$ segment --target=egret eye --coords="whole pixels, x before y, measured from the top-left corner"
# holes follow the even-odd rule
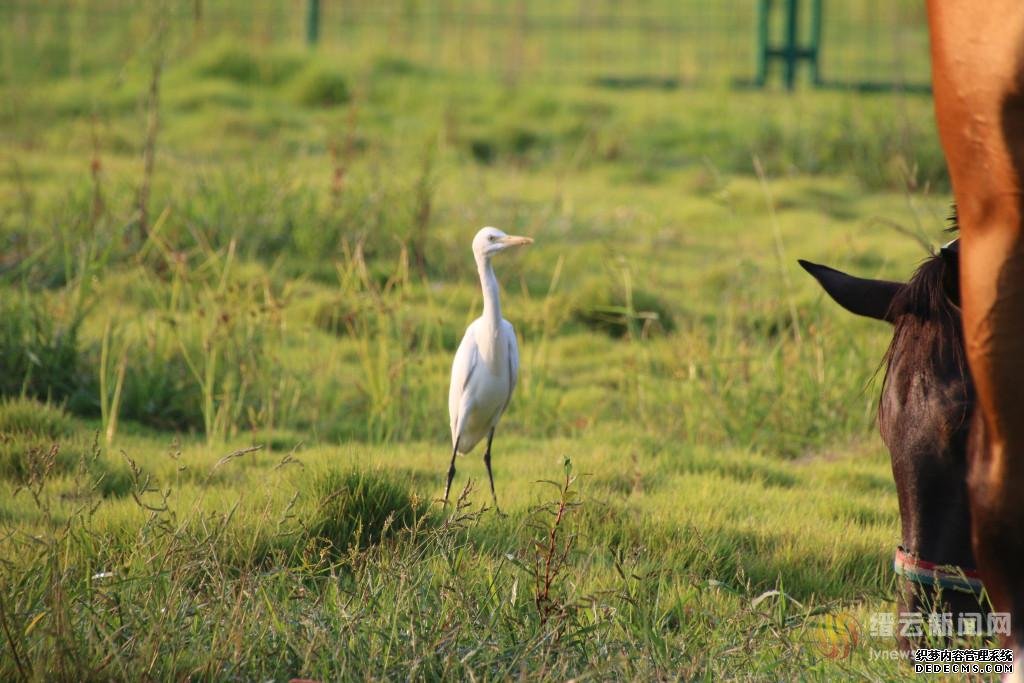
[[[489,239],[489,241],[493,242],[497,240],[497,236],[495,235],[490,235],[488,239]]]

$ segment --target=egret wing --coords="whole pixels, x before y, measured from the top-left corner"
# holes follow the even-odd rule
[[[502,414],[506,410],[511,399],[511,397],[517,383],[519,371],[519,355],[517,337],[513,326],[507,321],[503,321],[503,332],[506,339],[508,354],[509,376],[509,385],[508,396],[502,409]]]
[[[467,331],[457,350],[453,361],[449,394],[449,404],[450,424],[453,446],[457,437],[457,425],[461,400],[467,385],[479,361],[479,354],[475,338],[471,326]]]

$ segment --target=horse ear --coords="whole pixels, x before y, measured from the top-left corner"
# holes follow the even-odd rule
[[[845,309],[855,314],[893,323],[895,317],[890,309],[892,302],[896,295],[903,287],[903,283],[854,277],[832,268],[799,259],[799,264],[816,279],[829,296]]]
[[[942,247],[939,252],[945,265],[945,270],[943,278],[943,283],[946,295],[953,304],[960,308],[959,269],[959,239],[954,239]]]

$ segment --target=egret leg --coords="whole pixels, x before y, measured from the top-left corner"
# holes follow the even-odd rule
[[[501,512],[497,502],[491,466],[491,447],[494,435],[494,428],[492,428],[488,436],[487,448],[484,454],[484,460],[489,478],[492,497],[496,511],[501,515]]]
[[[450,467],[448,471],[446,488],[445,490],[443,507],[447,507],[451,484],[456,471],[455,464],[458,446],[458,439],[453,447]]]

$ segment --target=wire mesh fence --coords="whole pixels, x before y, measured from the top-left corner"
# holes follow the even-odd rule
[[[825,1],[822,25],[821,71],[826,82],[845,84],[860,84],[885,83],[897,85],[923,85],[930,81],[929,41],[924,3],[901,0],[856,0],[848,2]]]
[[[676,85],[716,85],[751,79],[758,63],[758,2],[754,0],[648,0],[629,2],[606,0],[320,0],[317,49],[363,57],[401,60],[415,66],[463,76],[482,75],[509,79],[596,80]],[[289,46],[308,50],[309,0],[182,0],[148,3],[125,0],[7,0],[0,5],[0,80],[24,82],[46,77],[78,76],[125,63],[152,43],[156,34],[167,36],[172,49],[183,53],[226,35],[261,46]],[[927,31],[923,3],[900,0],[824,1],[819,71],[829,83],[925,83],[928,79]],[[768,29],[778,31],[779,17],[771,16]]]

